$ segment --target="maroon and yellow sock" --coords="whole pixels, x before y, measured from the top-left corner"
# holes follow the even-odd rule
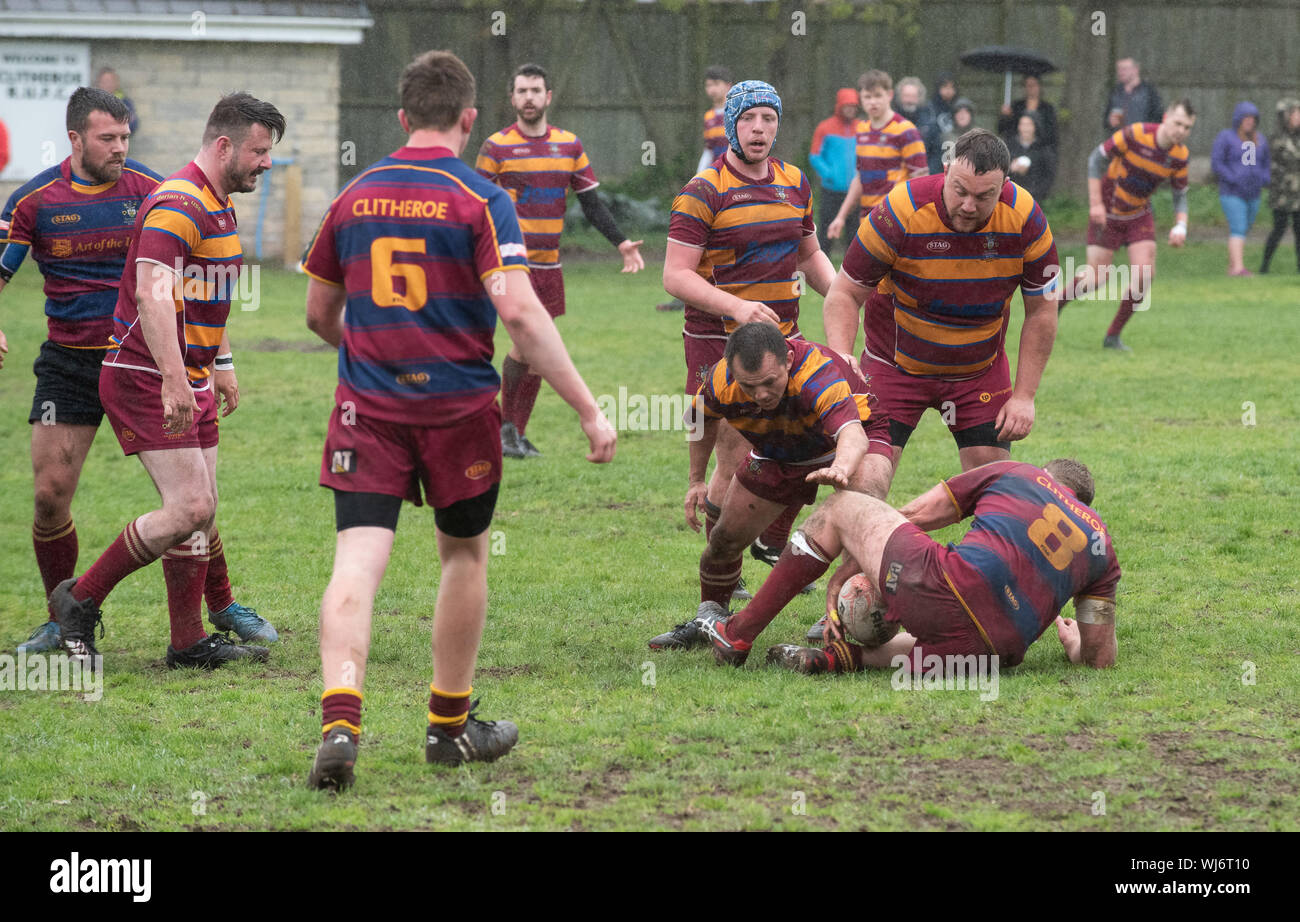
[[[791,529],[797,516],[802,509],[804,504],[800,502],[794,502],[787,506],[767,527],[760,536],[760,540],[765,547],[779,550],[783,549],[788,542]]]
[[[706,542],[711,538],[711,534],[713,529],[720,517],[721,513],[721,508],[706,498],[704,502],[705,521],[704,528]]]
[[[96,607],[102,607],[103,601],[117,584],[128,575],[158,559],[158,555],[149,550],[138,532],[138,519],[129,524],[86,572],[77,580],[73,596],[76,601],[94,600]]]
[[[739,557],[721,564],[708,564],[702,555],[699,571],[701,591],[701,602],[713,601],[720,605],[724,610],[728,608],[732,594],[741,578],[743,560]]]
[[[204,588],[204,596],[209,611],[215,613],[222,612],[234,602],[228,575],[228,569],[220,536],[214,528],[209,539],[209,559]]]
[[[35,555],[47,598],[59,583],[75,575],[75,568],[79,550],[77,534],[72,518],[65,523],[52,528],[44,528],[34,525],[32,533]],[[49,618],[55,620],[52,613]]]
[[[343,728],[352,733],[355,738],[359,738],[363,695],[360,691],[345,687],[338,687],[325,690],[321,697],[322,731],[323,738],[336,728]]]
[[[775,566],[749,604],[730,620],[728,627],[730,637],[752,643],[761,632],[802,589],[822,576],[829,567],[829,556],[805,533],[803,539],[820,557],[804,553],[795,553],[794,545],[787,544]]]
[[[865,648],[844,640],[836,640],[824,647],[823,651],[828,659],[829,671],[840,673],[858,672],[862,667],[862,658]]]
[[[470,699],[473,690],[472,686],[464,692],[445,692],[437,689],[431,682],[428,719],[430,726],[440,728],[448,737],[453,739],[461,735],[465,729],[471,704]]]
[[[1126,296],[1121,302],[1119,308],[1106,333],[1107,336],[1118,336],[1134,312],[1135,299],[1131,296]]]
[[[503,421],[513,423],[515,419],[517,397],[520,380],[527,370],[527,365],[519,362],[507,355],[503,361],[502,372],[501,397]]]
[[[167,591],[171,641],[174,650],[180,651],[194,645],[207,636],[203,626],[201,610],[208,558],[207,552],[200,552],[188,542],[168,549],[163,555],[162,564]]]

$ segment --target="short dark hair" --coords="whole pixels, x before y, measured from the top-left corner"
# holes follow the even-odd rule
[[[508,93],[514,93],[517,76],[536,77],[540,77],[543,81],[545,90],[550,91],[551,87],[548,74],[539,64],[527,63],[518,67],[511,76],[508,88]]]
[[[464,110],[473,107],[476,93],[475,79],[465,64],[453,52],[432,50],[417,56],[402,72],[398,85],[400,104],[411,130],[428,129],[443,131],[453,127]]]
[[[953,161],[964,159],[970,164],[977,175],[999,170],[1005,176],[1009,173],[1010,161],[1010,154],[1005,142],[994,133],[982,128],[972,128],[957,140],[953,150]]]
[[[704,80],[717,80],[725,82],[728,84],[734,84],[731,72],[726,67],[715,65],[706,68],[704,75]]]
[[[69,98],[66,110],[66,129],[81,134],[87,129],[89,118],[92,112],[99,111],[105,112],[117,122],[128,122],[130,114],[124,102],[112,94],[100,89],[82,86],[76,89]]]
[[[860,91],[867,91],[878,89],[888,92],[893,89],[893,82],[889,74],[881,70],[873,69],[864,73],[858,78],[857,87]]]
[[[1173,102],[1166,106],[1166,112],[1176,108],[1182,108],[1186,115],[1195,118],[1196,112],[1189,98],[1183,97]]]
[[[789,346],[778,326],[764,322],[750,322],[740,326],[730,334],[724,353],[724,359],[730,367],[737,359],[746,371],[756,371],[762,366],[765,355],[770,354],[777,356],[781,363],[785,364]]]
[[[1043,469],[1062,485],[1072,490],[1080,502],[1090,506],[1095,496],[1095,484],[1089,469],[1083,464],[1074,459],[1058,458],[1046,464]]]
[[[239,91],[222,97],[211,112],[204,131],[202,143],[205,147],[224,135],[236,145],[240,144],[253,124],[260,124],[267,128],[277,142],[283,137],[286,129],[286,119],[273,104],[260,100],[245,92]]]

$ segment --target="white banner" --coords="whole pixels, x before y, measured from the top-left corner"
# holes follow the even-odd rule
[[[9,135],[10,161],[0,176],[0,180],[27,180],[68,156],[71,150],[67,137],[65,117],[68,98],[77,87],[90,85],[90,53],[88,44],[32,41],[0,41],[0,114]]]

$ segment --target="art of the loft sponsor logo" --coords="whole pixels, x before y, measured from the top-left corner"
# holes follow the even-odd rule
[[[134,902],[149,902],[151,895],[151,859],[107,859],[83,858],[74,850],[68,859],[56,859],[51,864],[50,891],[56,893],[130,893]]]

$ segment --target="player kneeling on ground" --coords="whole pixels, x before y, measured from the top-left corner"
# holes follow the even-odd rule
[[[901,624],[904,631],[872,650],[846,641],[833,623],[827,627],[828,646],[821,650],[784,644],[771,648],[767,662],[808,674],[891,667],[896,656],[907,656],[912,673],[919,674],[926,657],[997,655],[1000,666],[1018,665],[1030,645],[1053,622],[1070,661],[1100,668],[1114,664],[1117,653],[1114,620],[1119,564],[1106,526],[1089,506],[1095,493],[1088,469],[1074,460],[1057,459],[1044,468],[1008,461],[989,463],[942,482],[899,511],[871,496],[839,491],[822,504],[791,541],[768,583],[800,584],[819,577],[840,552],[848,553],[859,563],[885,607],[884,622]],[[699,627],[711,637],[718,662],[741,665],[753,640],[781,608],[761,590],[748,607],[733,617],[704,618]],[[972,526],[959,544],[943,547],[925,534],[974,515]],[[1073,598],[1075,619],[1059,618],[1060,609]]]
[[[710,369],[690,409],[703,435],[690,443],[690,484],[685,501],[686,522],[699,531],[698,511],[707,503],[706,466],[723,419],[754,446],[731,479],[717,523],[712,529],[700,563],[701,603],[697,617],[649,641],[651,649],[683,649],[705,642],[696,625],[701,613],[723,613],[741,574],[743,550],[791,503],[812,504],[820,483],[884,497],[892,474],[888,421],[878,410],[865,382],[841,355],[801,339],[785,339],[777,326],[764,322],[744,323],[729,337],[723,359]]]
[[[433,659],[425,750],[428,763],[495,761],[519,739],[515,724],[476,719],[471,684],[486,614],[488,537],[502,470],[501,413],[496,401],[499,379],[491,364],[497,314],[527,361],[577,413],[590,445],[589,461],[611,461],[617,437],[573,365],[552,321],[529,284],[523,236],[509,196],[459,160],[477,115],[474,77],[451,52],[426,52],[407,67],[400,78],[400,124],[410,136],[407,145],[363,172],[334,200],[305,258],[308,327],[339,350],[339,380],[323,457],[321,483],[334,491],[337,538],[333,575],[321,604],[322,742],[308,780],[310,787],[341,790],[353,781],[374,596],[388,564],[402,499],[433,505],[441,570],[432,631]]]

